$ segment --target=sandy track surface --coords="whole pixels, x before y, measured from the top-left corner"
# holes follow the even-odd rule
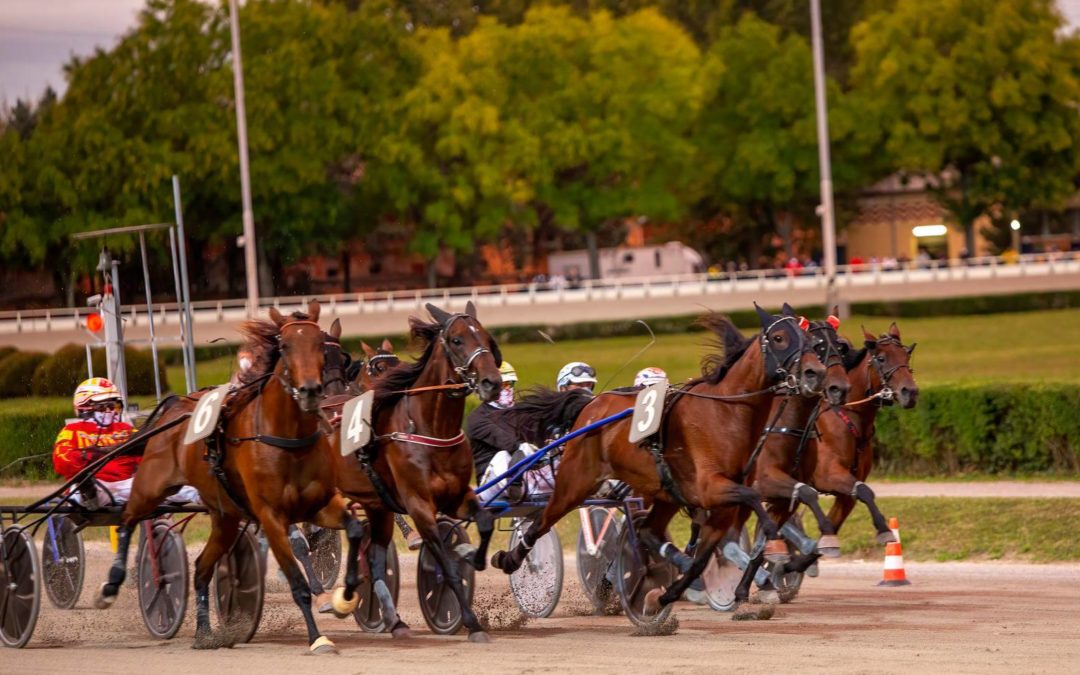
[[[880,497],[997,497],[1017,498],[1032,497],[1080,498],[1080,482],[1070,481],[1053,481],[1037,482],[1015,481],[982,481],[975,482],[870,482],[876,495]],[[56,487],[46,484],[18,486],[0,486],[0,504],[6,499],[34,499],[48,494]]]
[[[192,602],[183,628],[176,639],[164,643],[149,638],[138,615],[134,588],[124,588],[116,606],[106,612],[89,609],[94,590],[104,577],[110,554],[104,544],[90,543],[87,584],[76,610],[58,611],[44,599],[36,634],[27,649],[0,651],[0,673],[120,673],[146,671],[157,673],[312,673],[407,672],[411,673],[660,672],[772,671],[829,672],[1020,672],[1073,670],[1080,661],[1080,566],[991,563],[908,564],[908,575],[914,585],[902,588],[878,588],[879,565],[825,561],[819,579],[809,579],[796,602],[779,607],[772,621],[732,623],[730,616],[685,603],[677,604],[678,632],[664,637],[635,637],[624,616],[588,616],[589,606],[577,586],[573,556],[567,556],[565,592],[553,618],[520,624],[503,574],[489,570],[478,576],[477,607],[485,609],[493,626],[493,644],[473,645],[460,636],[440,637],[427,632],[415,598],[415,556],[403,556],[402,617],[415,628],[412,640],[396,641],[384,635],[365,635],[349,620],[320,616],[320,625],[341,650],[341,656],[308,656],[300,615],[272,570],[267,606],[260,630],[251,644],[209,653],[191,650],[194,623]]]

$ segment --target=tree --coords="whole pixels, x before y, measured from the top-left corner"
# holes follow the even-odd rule
[[[811,220],[819,197],[818,155],[811,52],[805,40],[747,13],[735,25],[723,29],[705,57],[703,79],[710,87],[693,137],[698,145],[697,216],[704,221],[716,221],[718,212],[734,216],[724,227],[730,241],[724,252],[732,256],[736,250],[751,251],[751,265],[755,265],[764,240],[781,229],[780,213],[801,213]],[[865,159],[876,127],[870,119],[855,116],[834,81],[828,81],[831,138],[834,151],[834,176],[838,191],[864,183],[875,175]]]
[[[854,28],[853,39],[857,61],[852,73],[853,82],[862,93],[869,114],[883,121],[886,134],[880,147],[897,169],[929,173],[941,181],[935,195],[965,231],[968,251],[975,252],[974,220],[999,208],[1014,212],[1033,208],[1058,208],[1075,192],[1080,144],[1080,119],[1075,106],[1080,97],[1080,46],[1076,37],[1062,33],[1063,22],[1050,0],[907,0],[891,12],[874,15]]]

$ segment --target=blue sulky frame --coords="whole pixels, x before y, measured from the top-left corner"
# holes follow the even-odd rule
[[[475,488],[478,494],[505,480],[506,484],[499,489],[491,499],[480,503],[497,518],[528,516],[545,507],[547,503],[546,499],[511,502],[498,499],[511,483],[521,478],[525,472],[537,464],[553,450],[573,439],[590,433],[609,424],[632,416],[634,409],[630,408],[588,424],[553,441],[510,467],[502,474]],[[622,509],[625,515],[630,542],[637,558],[639,549],[636,533],[632,525],[632,508],[643,509],[643,502],[641,498],[627,498],[622,500],[602,499],[589,499],[584,501],[581,506],[596,506]],[[641,559],[636,559],[636,564],[641,564]]]

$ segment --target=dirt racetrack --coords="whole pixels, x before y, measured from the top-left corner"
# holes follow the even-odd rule
[[[104,612],[89,608],[92,595],[105,575],[109,554],[103,543],[87,544],[91,566],[76,610],[56,610],[44,597],[37,629],[27,649],[0,651],[0,673],[218,673],[320,673],[482,673],[519,674],[540,672],[645,673],[751,672],[1019,672],[1076,671],[1080,664],[1080,566],[995,563],[908,564],[907,572],[914,585],[902,588],[879,588],[880,563],[823,561],[820,578],[808,579],[795,603],[780,606],[770,622],[732,622],[729,615],[685,603],[677,605],[678,632],[668,637],[634,637],[624,616],[586,616],[588,604],[578,589],[572,554],[566,560],[566,588],[553,618],[520,624],[503,574],[489,570],[478,575],[477,606],[489,608],[493,644],[470,645],[463,635],[437,638],[426,630],[415,599],[415,557],[405,555],[400,610],[416,632],[412,640],[394,641],[387,635],[365,635],[353,623],[322,615],[319,622],[341,651],[339,656],[308,656],[301,618],[273,569],[268,577],[270,594],[260,630],[251,644],[214,652],[192,651],[193,601],[189,602],[187,619],[178,637],[165,643],[148,638],[137,611],[134,588],[125,587],[116,606]]]

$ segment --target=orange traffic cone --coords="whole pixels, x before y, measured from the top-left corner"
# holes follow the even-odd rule
[[[889,526],[897,541],[886,544],[883,579],[878,586],[901,586],[911,584],[906,578],[899,532],[898,519],[894,517],[889,520]]]

